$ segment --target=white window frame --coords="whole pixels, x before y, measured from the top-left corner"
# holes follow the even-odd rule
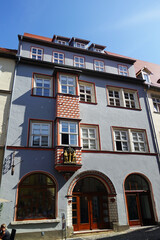
[[[118,70],[119,74],[125,76],[129,76],[128,69],[129,68],[125,65],[118,64]]]
[[[154,109],[154,112],[160,113],[160,95],[159,97],[157,96],[152,96],[153,105]]]
[[[31,58],[34,59],[39,60],[43,60],[43,49],[41,48],[35,47],[31,47]],[[34,48],[36,50],[37,51],[33,52]],[[38,52],[40,49],[41,53]]]
[[[78,56],[74,56],[74,66],[82,68],[86,67],[85,66],[85,58],[83,57]]]
[[[142,76],[146,83],[150,83],[150,77],[148,73],[144,71],[142,71]]]
[[[80,100],[81,102],[90,103],[94,103],[96,102],[95,97],[95,90],[94,85],[95,84],[86,82],[80,81],[79,82],[79,94]],[[87,93],[87,88],[90,88],[90,93]],[[81,92],[81,87],[85,88],[84,89],[84,92]],[[88,101],[88,97],[87,99],[88,95],[90,97],[91,101]],[[81,95],[83,95],[84,101],[82,98],[81,100]]]
[[[69,121],[65,121],[61,120],[60,123],[60,132],[59,130],[60,136],[60,144],[66,146],[78,146],[78,124],[77,122]],[[68,135],[68,143],[62,143],[62,136],[63,138],[62,134],[64,134]],[[76,144],[71,144],[71,136],[74,136],[72,135],[76,136]],[[68,125],[68,131],[63,131],[63,128],[62,130],[63,123]],[[76,130],[77,131],[73,132],[71,130],[71,124],[75,124]]]
[[[110,106],[114,106],[127,108],[132,109],[140,109],[140,107],[138,95],[138,91],[133,89],[121,88],[117,87],[107,86],[108,104]],[[113,96],[111,96],[111,91],[112,93]]]
[[[64,64],[64,53],[60,52],[53,51],[53,62],[56,63],[60,64]],[[55,55],[56,53],[57,57]],[[62,55],[62,59],[61,57]]]
[[[57,43],[63,45],[67,45],[67,42],[62,40],[57,40]]]
[[[128,153],[129,149],[128,136],[128,134],[127,130],[118,129],[114,129],[114,144],[116,151],[127,151]],[[119,147],[122,149],[117,149],[117,145],[119,144]]]
[[[113,127],[113,131],[114,149],[115,151],[130,152],[136,152],[145,153],[149,151],[148,143],[147,142],[147,138],[145,130],[138,129],[134,129],[122,128]],[[121,149],[117,149],[118,144],[121,144]],[[116,137],[116,133],[118,133],[119,131],[119,135],[120,136]],[[123,136],[126,135],[126,137]]]
[[[36,74],[35,73],[34,78],[33,95],[43,97],[52,97],[53,95],[53,78],[48,76]],[[38,89],[42,89],[42,95],[38,94],[37,91]],[[45,90],[49,90],[49,95],[45,95]],[[42,81],[42,85],[40,87],[40,82],[38,87],[38,81]],[[47,82],[47,81],[49,82],[49,86],[47,86],[47,84],[45,86],[45,81]]]
[[[75,95],[76,91],[76,77],[71,75],[60,74],[60,81],[61,93],[66,94],[68,94]],[[63,77],[67,78],[66,79],[66,83],[63,83],[62,78]],[[73,78],[71,79],[73,79],[73,84],[69,83],[69,79]],[[66,93],[63,89],[63,87],[66,87]],[[73,88],[73,93],[71,93],[71,88]]]
[[[91,126],[83,125],[81,125],[81,143],[82,149],[87,150],[98,150],[99,148],[99,144],[98,139],[99,141],[98,134],[98,127],[96,126],[89,125]],[[89,136],[85,137],[83,134],[83,130],[86,130],[87,131],[87,135]],[[90,132],[93,131],[95,136],[96,137],[91,137],[91,136]],[[84,147],[84,141],[86,141],[88,145],[88,147]],[[95,145],[94,149],[92,146],[94,146],[90,143],[93,141],[95,141]]]
[[[43,147],[48,148],[52,146],[52,123],[47,121],[38,121],[34,120],[36,121],[30,121],[30,146],[35,147]],[[43,145],[42,138],[47,136],[48,138],[48,143],[47,145]],[[34,137],[39,137],[39,145],[36,145],[32,144],[34,143]],[[44,134],[43,132],[43,128],[44,126],[48,126],[48,134]],[[39,133],[36,133],[36,130],[38,131],[38,129],[36,129],[36,128],[36,124],[37,126],[39,125]]]
[[[97,71],[104,72],[105,70],[104,61],[96,60],[94,60],[94,70]]]
[[[85,43],[75,42],[75,47],[85,49],[85,46],[87,45],[83,44]]]

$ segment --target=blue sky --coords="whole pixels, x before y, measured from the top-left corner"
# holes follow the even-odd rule
[[[22,34],[26,32],[51,38],[54,34],[69,37],[76,37],[89,40],[93,43],[95,43],[107,46],[106,50],[112,52],[139,59],[155,63],[160,64],[160,0],[1,0],[0,29],[1,29],[0,40],[0,47],[15,49],[18,47],[18,34]]]

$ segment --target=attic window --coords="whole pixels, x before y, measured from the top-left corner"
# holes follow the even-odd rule
[[[143,72],[143,79],[144,79],[146,83],[150,83],[150,79],[149,74],[148,74],[145,72]]]

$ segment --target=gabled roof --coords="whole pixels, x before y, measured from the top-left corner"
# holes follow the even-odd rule
[[[153,73],[145,66],[137,72],[136,75],[137,77],[141,72],[145,72],[149,74],[149,75]]]
[[[69,42],[76,41],[74,42],[79,42],[84,44],[88,44],[90,41],[83,39],[72,37],[71,41]]]
[[[89,47],[88,49],[93,48],[91,47],[103,50],[107,47],[102,45],[92,43]]]
[[[141,71],[147,70],[148,71],[152,74],[150,74],[151,85],[155,86],[160,87],[160,86],[159,82],[160,84],[159,78],[160,80],[160,65],[144,61],[140,60],[136,60],[136,62],[134,64],[136,74],[137,74]]]

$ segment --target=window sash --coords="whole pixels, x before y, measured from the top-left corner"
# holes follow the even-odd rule
[[[61,121],[60,124],[60,129],[61,141],[61,145],[66,145],[77,146],[78,144],[78,124],[73,122],[63,121]]]
[[[42,60],[43,53],[43,49],[33,47],[31,50],[31,55],[32,59]]]
[[[85,68],[84,67],[84,58],[82,57],[76,57],[78,56],[74,57],[74,66],[79,67]]]
[[[93,128],[81,127],[81,136],[82,148],[85,149],[96,150],[97,148],[97,132],[96,128]]]
[[[44,96],[47,97],[51,96],[51,78],[46,78],[35,76],[34,79],[34,95],[40,96]]]
[[[31,146],[36,147],[50,147],[51,145],[51,125],[50,123],[46,123],[32,122],[31,125],[31,133],[30,138]]]
[[[152,99],[154,108],[155,113],[156,112],[160,112],[160,98],[153,97]]]
[[[87,102],[92,102],[92,98],[93,92],[92,94],[93,90],[92,92],[92,86],[85,85],[81,84],[79,84],[79,90],[80,94],[79,92],[80,96],[80,101]]]
[[[94,69],[97,71],[104,71],[104,62],[103,61],[95,60],[94,61]]]
[[[120,88],[119,89],[108,87],[107,89],[108,95],[108,99],[109,105],[113,106],[117,106],[122,107],[134,109],[139,109],[138,95],[137,91]]]
[[[127,66],[119,65],[118,67],[119,71],[120,76],[121,75],[128,76],[128,70]]]
[[[60,79],[61,91],[62,93],[67,94],[75,95],[75,91],[76,81],[75,77],[63,75],[60,75]]]
[[[114,141],[115,149],[116,151],[120,151],[143,152],[147,152],[148,150],[147,144],[146,141],[146,135],[144,131],[140,131],[129,129],[124,129],[126,130],[120,129],[113,129],[114,137]]]
[[[64,64],[64,54],[62,53],[57,52],[53,52],[53,62],[55,63]]]

